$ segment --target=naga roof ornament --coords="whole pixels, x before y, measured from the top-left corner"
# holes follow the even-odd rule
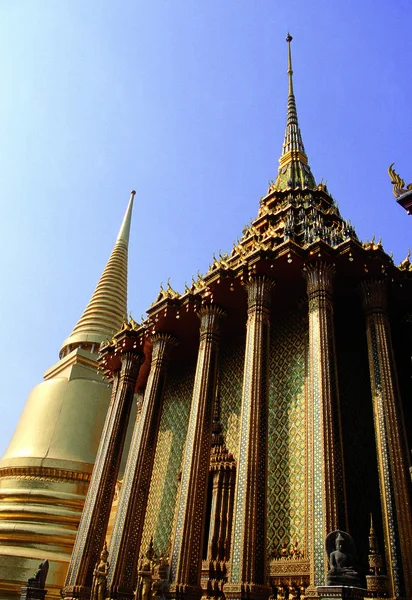
[[[392,163],[388,168],[388,173],[391,179],[391,182],[393,186],[393,193],[396,199],[409,191],[412,191],[412,183],[410,183],[405,186],[405,181],[394,171],[393,167],[395,163]]]

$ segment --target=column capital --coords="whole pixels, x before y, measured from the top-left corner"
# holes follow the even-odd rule
[[[157,332],[151,337],[153,351],[152,356],[152,360],[160,356],[165,357],[170,351],[172,347],[176,347],[179,343],[178,338],[168,333],[164,332]]]
[[[141,364],[142,363],[144,359],[144,355],[142,351],[143,350],[132,351],[129,349],[122,352],[120,352],[120,360],[123,366],[126,362],[129,362],[137,364]]]
[[[310,300],[311,297],[319,292],[323,292],[332,295],[333,289],[333,281],[336,271],[335,266],[336,265],[319,260],[312,263],[306,263],[304,267],[303,271],[307,284],[307,292]]]
[[[365,312],[387,311],[387,281],[382,278],[380,279],[367,279],[362,281],[358,287],[362,300],[363,308]]]
[[[202,306],[198,313],[200,320],[200,336],[212,333],[213,334],[219,334],[220,323],[221,319],[226,316],[226,312],[222,308],[217,305],[213,304],[207,304]]]
[[[121,364],[120,371],[120,379],[132,380],[136,380],[141,366],[144,361],[145,357],[142,351],[137,352],[129,351],[125,351],[120,354],[120,360]]]
[[[134,339],[129,343],[122,345],[109,344],[100,351],[98,359],[99,369],[101,369],[107,378],[111,379],[124,372],[126,368],[140,367],[145,358],[143,348],[142,340]]]
[[[276,283],[274,279],[264,275],[252,275],[246,283],[245,286],[248,298],[248,308],[251,309],[261,307],[269,309],[271,302],[271,292]]]

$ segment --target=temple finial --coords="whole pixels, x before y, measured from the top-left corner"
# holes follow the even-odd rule
[[[122,241],[127,245],[128,245],[130,230],[131,220],[133,207],[134,197],[137,191],[133,190],[130,193],[130,197],[128,206],[121,226],[119,232],[117,239],[117,242]]]
[[[293,38],[288,31],[288,33],[286,39],[286,40],[288,44],[288,69],[287,73],[288,75],[289,91],[289,95],[293,94],[293,71],[292,67],[291,48],[291,42]]]
[[[277,178],[274,184],[270,186],[269,191],[279,191],[289,189],[316,189],[316,183],[309,166],[307,157],[303,143],[298,121],[293,85],[293,73],[291,51],[291,46],[292,36],[288,33],[286,39],[288,46],[288,93],[287,116],[286,130],[285,135]]]

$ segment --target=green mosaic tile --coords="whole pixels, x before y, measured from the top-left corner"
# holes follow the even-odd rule
[[[165,556],[170,550],[171,538],[173,530],[173,526],[181,466],[187,430],[194,381],[195,365],[190,365],[183,370],[179,369],[171,369],[167,380],[162,414],[152,476],[149,493],[147,509],[142,538],[141,549],[147,549],[152,535],[154,542],[154,548],[157,554],[163,553]]]
[[[298,538],[300,549],[304,548],[305,514],[305,341],[306,319],[298,313],[290,313],[272,323],[270,343],[269,374],[268,466],[268,553],[276,551],[284,540],[293,543]]]

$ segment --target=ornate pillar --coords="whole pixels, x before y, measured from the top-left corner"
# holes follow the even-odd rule
[[[308,596],[317,595],[316,586],[324,585],[328,568],[324,547],[326,535],[339,528],[346,529],[346,501],[344,488],[342,443],[334,333],[332,290],[335,266],[319,261],[305,266],[304,273],[306,279],[309,308],[309,361],[307,411],[307,512],[307,545],[310,564],[310,585],[306,592]]]
[[[202,591],[200,584],[201,565],[204,529],[204,517],[206,505],[211,441],[213,408],[216,382],[218,350],[220,334],[220,322],[224,312],[219,307],[207,305],[200,312],[200,341],[191,410],[182,469],[182,475],[176,529],[172,553],[171,572],[171,592],[181,598],[200,598]]]
[[[176,338],[164,333],[158,333],[152,338],[153,350],[151,367],[140,416],[136,422],[129,451],[109,548],[109,558],[110,566],[106,597],[111,598],[133,598],[136,585],[138,560],[142,532],[157,441],[170,350],[177,342]]]
[[[411,507],[408,489],[408,469],[406,443],[401,405],[391,338],[390,325],[387,310],[387,285],[385,280],[366,280],[361,286],[366,323],[369,363],[373,403],[374,422],[377,451],[383,526],[390,597],[412,597],[412,522]]]
[[[108,353],[117,355],[116,366],[112,371],[114,381],[110,404],[108,410],[84,507],[62,595],[67,600],[78,598],[90,598],[94,567],[98,561],[104,542],[116,484],[137,378],[144,356],[137,348],[137,336],[133,333],[132,348],[124,352],[119,349],[109,346],[107,352],[101,356],[103,361]]]
[[[246,286],[248,297],[248,314],[242,400],[242,411],[240,429],[240,448],[236,481],[234,520],[232,540],[230,583],[226,584],[224,590],[226,597],[232,599],[247,598],[267,598],[271,591],[267,584],[267,558],[266,554],[267,504],[266,490],[267,486],[267,392],[268,382],[267,378],[268,362],[271,292],[275,282],[264,276],[255,276],[249,280]]]

